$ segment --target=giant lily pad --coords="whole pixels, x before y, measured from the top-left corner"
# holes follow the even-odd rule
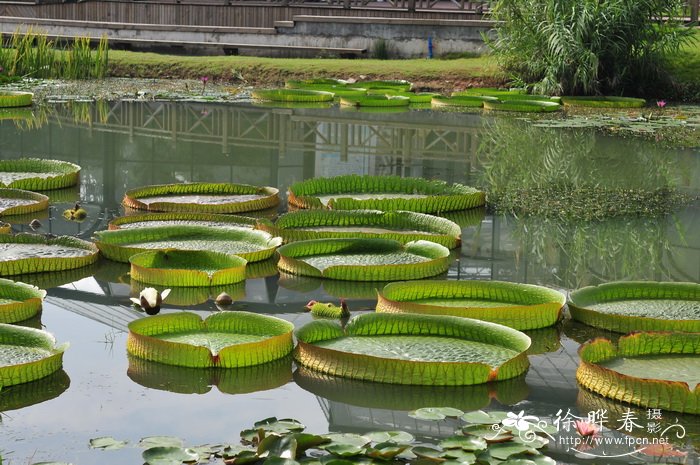
[[[278,266],[281,270],[298,275],[353,281],[384,281],[410,279],[418,279],[437,275],[447,271],[449,264],[449,249],[433,242],[423,241],[414,241],[404,245],[397,241],[385,239],[319,239],[314,240],[294,242],[281,247],[278,251],[280,258]]]
[[[10,189],[0,188],[0,215],[8,215],[27,214],[45,210],[48,208],[49,197],[34,192],[18,189]]]
[[[133,381],[148,388],[187,394],[195,393],[202,394],[209,392],[214,385],[220,392],[231,394],[239,394],[273,389],[282,386],[290,381],[292,377],[292,361],[290,356],[266,363],[247,367],[226,369],[218,368],[203,369],[199,368],[191,368],[164,364],[146,360],[129,355],[129,364],[127,375]]]
[[[478,319],[501,324],[520,330],[541,328],[554,325],[561,316],[561,310],[567,298],[561,293],[541,286],[495,281],[418,281],[420,282],[390,283],[378,294],[377,312],[416,313],[439,315],[451,315]]]
[[[150,213],[118,217],[109,222],[109,230],[162,226],[204,226],[216,228],[251,228],[255,225],[256,220],[244,216],[217,214],[177,212],[172,213]]]
[[[74,237],[64,236],[49,238],[40,235],[28,234],[18,234],[13,236],[7,235],[0,235],[0,275],[5,276],[52,271],[59,271],[82,267],[96,262],[98,258],[98,249],[94,244]]]
[[[266,101],[285,102],[328,102],[334,100],[334,93],[319,90],[299,89],[257,89],[252,92],[253,98]]]
[[[0,160],[0,187],[4,187],[36,191],[59,189],[76,185],[79,180],[80,166],[64,161],[27,158],[26,159]]]
[[[300,365],[294,373],[294,380],[299,387],[316,395],[337,402],[368,408],[409,411],[430,405],[437,405],[458,408],[465,411],[485,408],[494,400],[507,405],[516,403],[526,398],[529,391],[523,376],[501,381],[467,386],[429,386],[388,384],[340,377],[318,372]]]
[[[47,376],[61,369],[63,354],[68,347],[67,343],[57,347],[55,339],[50,333],[41,330],[6,324],[0,324],[0,386],[5,387],[30,382]]]
[[[130,257],[132,278],[139,281],[164,286],[189,287],[202,287],[217,286],[242,282],[246,279],[245,269],[247,261],[240,257],[218,252],[183,250],[156,250],[136,254]]]
[[[431,101],[432,105],[439,107],[466,107],[479,108],[483,107],[485,101],[498,101],[498,98],[490,96],[464,95],[447,97],[439,96],[433,97]]]
[[[96,245],[105,256],[113,261],[128,262],[131,255],[151,250],[175,249],[186,250],[203,250],[237,255],[251,262],[264,260],[271,257],[276,249],[283,241],[279,238],[275,238],[263,231],[256,231],[245,228],[233,229],[219,229],[202,226],[161,226],[96,232]]]
[[[700,333],[642,332],[637,332],[620,338],[616,347],[610,340],[602,338],[596,339],[581,346],[579,353],[581,361],[576,374],[577,379],[582,386],[606,397],[648,408],[656,408],[694,414],[700,414]]]
[[[490,110],[517,112],[549,112],[561,110],[562,105],[554,101],[538,100],[516,99],[511,100],[507,100],[485,101],[483,105],[485,109]]]
[[[340,105],[345,106],[368,107],[378,107],[382,108],[387,107],[407,107],[411,104],[410,97],[394,95],[379,95],[374,94],[370,95],[346,96],[340,98]]]
[[[167,364],[197,368],[213,367],[234,368],[250,366],[269,362],[283,357],[291,352],[293,347],[292,336],[293,324],[275,317],[240,311],[213,314],[203,321],[198,315],[187,312],[154,316],[133,321],[129,325],[127,348],[130,354],[144,359]]]
[[[261,221],[258,227],[273,235],[282,237],[285,242],[326,238],[377,238],[392,239],[404,243],[417,240],[428,240],[450,248],[456,248],[460,243],[461,230],[458,225],[446,219],[419,213],[400,211],[387,212],[368,210],[346,211],[322,210],[300,210],[282,215],[275,223]]]
[[[646,100],[639,98],[623,97],[615,96],[564,96],[560,99],[565,106],[575,106],[601,108],[638,108],[646,106]]]
[[[27,106],[32,106],[33,94],[29,92],[16,91],[0,90],[0,108],[20,107]]]
[[[209,213],[237,213],[267,209],[279,204],[278,189],[270,187],[261,187],[241,184],[223,183],[186,183],[179,184],[153,185],[130,190],[126,192],[122,204],[126,207],[138,210],[146,210],[154,212],[186,212]]]
[[[354,317],[344,329],[335,322],[316,320],[297,330],[298,345],[295,351],[295,359],[302,365],[325,374],[385,383],[431,385],[440,386],[477,384],[517,377],[525,372],[529,365],[525,352],[530,344],[530,339],[522,333],[504,326],[477,320],[446,316],[371,313]]]
[[[32,318],[40,312],[42,307],[42,302],[47,292],[34,286],[5,279],[0,279],[0,323],[14,323]]]
[[[376,210],[389,211],[398,210],[433,213],[467,209],[485,205],[485,194],[473,188],[457,184],[450,185],[443,181],[429,180],[418,178],[403,178],[395,176],[369,176],[347,175],[328,178],[319,178],[311,179],[289,186],[288,201],[290,205],[300,208],[327,208],[341,210]]]
[[[671,331],[700,332],[700,283],[646,282],[612,282],[596,286],[586,287],[571,293],[569,307],[573,319],[588,325],[612,331],[625,333],[635,331]]]

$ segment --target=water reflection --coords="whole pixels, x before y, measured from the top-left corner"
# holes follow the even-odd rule
[[[64,370],[60,370],[48,376],[32,382],[6,387],[0,391],[0,412],[7,412],[13,410],[21,409],[32,405],[41,403],[57,397],[67,390],[70,385],[70,378]]]

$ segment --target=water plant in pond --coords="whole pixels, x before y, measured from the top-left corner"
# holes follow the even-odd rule
[[[561,318],[561,311],[566,301],[565,295],[557,291],[539,286],[497,281],[412,281],[414,282],[391,283],[384,287],[378,294],[377,312],[414,313],[437,315],[448,315],[478,319],[501,324],[520,330],[541,328],[554,325]]]
[[[37,273],[49,271],[59,271],[83,267],[96,262],[98,258],[98,249],[94,244],[74,237],[64,236],[49,238],[42,235],[30,234],[19,234],[15,235],[0,235],[0,276],[18,275],[28,273]]]
[[[0,90],[0,108],[21,107],[27,106],[31,106],[33,99],[33,94],[29,92],[13,91],[4,90]]]
[[[304,89],[277,89],[265,90],[260,89],[252,91],[253,98],[261,100],[280,102],[328,102],[333,100],[334,96],[332,92]]]
[[[108,230],[161,226],[205,226],[217,228],[253,228],[256,223],[255,219],[249,217],[234,215],[184,212],[172,212],[168,213],[148,213],[117,217],[109,221]]]
[[[427,213],[445,212],[472,208],[485,205],[485,194],[479,190],[459,184],[449,184],[443,181],[429,180],[418,178],[403,178],[396,176],[368,176],[346,175],[327,178],[316,178],[293,184],[289,187],[288,201],[291,206],[302,208],[326,208],[342,210],[378,210],[387,211],[400,210]]]
[[[445,316],[372,313],[355,316],[343,329],[338,323],[319,320],[309,323],[296,331],[298,343],[294,356],[298,363],[313,370],[332,375],[385,383],[447,386],[477,384],[517,377],[527,371],[529,364],[525,353],[531,340],[523,333],[501,325],[476,320]]]
[[[349,85],[349,87],[360,87],[368,89],[373,89],[382,88],[398,90],[406,92],[410,91],[412,86],[411,82],[403,80],[370,80],[366,81],[358,81]]]
[[[292,336],[293,324],[275,317],[240,311],[213,314],[203,321],[199,315],[185,312],[143,318],[130,323],[127,349],[130,354],[140,358],[166,364],[197,368],[217,367],[226,368],[237,368],[265,363],[282,358],[290,353],[293,347]]]
[[[456,224],[446,219],[430,215],[412,212],[398,211],[387,212],[370,210],[347,211],[343,210],[301,210],[281,215],[274,224],[269,221],[261,220],[257,227],[283,239],[286,242],[326,238],[377,238],[392,239],[404,243],[416,240],[428,240],[450,248],[455,248],[460,244],[461,228]]]
[[[577,106],[599,108],[640,108],[646,106],[646,100],[639,98],[608,96],[561,96],[562,105],[575,107]]]
[[[229,213],[237,213],[268,209],[277,206],[279,202],[278,189],[270,187],[262,187],[242,184],[224,183],[187,183],[179,184],[152,185],[126,191],[122,204],[126,207],[138,210],[146,210],[154,212]]]
[[[472,95],[466,95],[464,96],[455,96],[447,97],[437,96],[432,98],[431,102],[433,106],[440,107],[446,106],[453,107],[466,107],[479,108],[483,107],[485,101],[498,101],[497,97]]]
[[[242,299],[245,295],[245,282],[240,282],[234,284],[208,287],[204,286],[194,287],[171,287],[167,296],[167,305],[172,306],[189,307],[204,303],[224,292],[231,296],[232,299]],[[126,281],[130,286],[130,294],[133,299],[140,300],[140,294],[146,289],[153,285],[145,283],[126,277]],[[156,311],[151,314],[156,314]]]
[[[281,243],[281,238],[276,238],[263,231],[258,231],[245,228],[235,229],[216,229],[204,226],[160,226],[97,232],[95,234],[97,246],[103,255],[111,260],[122,262],[128,262],[130,257],[134,254],[152,250],[175,249],[209,251],[237,255],[251,262],[260,261],[270,258]]]
[[[517,99],[508,100],[484,101],[483,105],[484,109],[489,110],[516,112],[551,112],[560,110],[562,106],[559,103],[552,101]]]
[[[608,282],[597,286],[581,288],[571,293],[569,299],[569,308],[572,318],[588,325],[612,331],[624,333],[635,331],[669,331],[700,332],[700,284],[692,283],[652,282],[646,281]]]
[[[56,339],[49,333],[42,330],[11,325],[2,323],[0,327],[0,386],[6,387],[29,382],[43,378],[61,369],[63,354],[68,346],[68,342],[56,347]]]
[[[340,105],[345,106],[370,107],[407,107],[411,102],[410,98],[405,96],[391,95],[383,95],[369,94],[371,95],[355,96],[346,96],[340,98]]]
[[[617,345],[606,339],[599,338],[582,345],[579,350],[580,362],[576,375],[578,381],[583,387],[607,397],[648,408],[656,408],[694,414],[700,413],[700,347],[700,333],[652,332],[636,332],[620,338]]]
[[[0,188],[0,216],[28,214],[45,210],[48,208],[49,197],[45,195],[25,190],[15,189]]]
[[[345,300],[346,299],[341,299],[340,304],[336,305],[332,303],[317,302],[316,300],[312,300],[307,303],[305,307],[313,316],[317,317],[338,319],[349,318],[350,316],[350,311]]]
[[[43,299],[46,295],[46,291],[31,285],[6,279],[0,279],[0,323],[14,323],[26,320],[35,316],[41,311]]]
[[[66,209],[63,213],[63,216],[66,220],[78,222],[82,222],[86,219],[88,214],[86,210],[81,207],[80,203],[76,202],[73,208]]]
[[[204,286],[216,286],[236,283],[244,281],[246,277],[245,272],[246,260],[237,256],[219,252],[167,249],[139,253],[130,257],[131,269],[131,277],[139,281],[164,286],[191,287]]]
[[[446,272],[449,266],[449,249],[435,243],[426,241],[413,241],[404,245],[397,241],[385,239],[319,239],[289,243],[279,248],[280,259],[278,263],[280,270],[296,275],[355,281],[379,281],[413,279],[418,279],[437,275]]]
[[[365,92],[370,95],[374,95],[397,96],[409,98],[411,104],[429,104],[434,97],[440,96],[440,93],[430,92],[408,92],[387,88],[376,88],[374,89],[370,89]]]
[[[171,291],[171,289],[166,289],[160,292],[156,289],[151,287],[148,287],[140,291],[138,298],[130,298],[130,299],[134,305],[139,307],[149,315],[154,315],[159,312],[163,301],[167,298]]]
[[[33,158],[21,158],[23,159],[0,160],[0,187],[4,187],[34,191],[40,191],[65,188],[76,185],[79,180],[80,166],[64,161]]]

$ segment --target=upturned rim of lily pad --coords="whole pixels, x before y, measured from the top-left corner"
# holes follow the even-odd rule
[[[187,221],[192,222],[194,226],[199,221],[204,225],[208,223],[224,223],[229,224],[233,227],[242,227],[251,228],[255,226],[257,220],[249,217],[237,215],[209,213],[185,212],[154,212],[117,217],[111,220],[108,225],[108,230],[127,229],[121,227],[128,224],[153,222],[162,221],[162,222],[175,221]],[[142,227],[153,227],[153,225],[145,225]]]
[[[383,383],[448,386],[478,384],[514,378],[526,372],[529,366],[526,352],[531,342],[529,337],[521,332],[498,324],[460,317],[406,314],[369,313],[356,316],[343,328],[339,323],[326,320],[316,320],[300,328],[295,332],[298,342],[294,355],[297,362],[311,369],[332,375]],[[391,358],[342,351],[317,345],[317,343],[346,337],[379,337],[388,335],[397,336],[435,336],[461,339],[504,347],[514,351],[518,354],[495,368],[484,362],[419,361]]]
[[[646,100],[641,98],[614,96],[561,96],[562,105],[576,107],[616,108],[640,108],[646,106]]]
[[[35,316],[41,312],[43,300],[46,295],[46,291],[32,285],[7,279],[0,279],[0,298],[10,300],[10,302],[0,304],[0,323],[15,323],[26,320]]]
[[[72,236],[61,236],[50,238],[43,235],[24,233],[13,235],[6,235],[0,234],[0,243],[57,245],[88,251],[87,255],[76,257],[48,257],[38,256],[34,257],[0,261],[0,276],[7,276],[31,273],[51,272],[68,270],[83,267],[94,263],[98,260],[99,250],[95,244]]]
[[[576,379],[582,386],[605,397],[647,408],[657,408],[691,414],[700,414],[700,383],[692,391],[687,382],[630,376],[600,365],[617,358],[629,358],[658,355],[700,355],[700,333],[690,333],[654,331],[650,332],[634,332],[620,338],[616,344],[605,338],[597,338],[582,345],[578,351],[580,363],[576,373]]]
[[[24,91],[0,90],[0,108],[9,108],[31,106],[33,102],[33,93]]]
[[[267,209],[277,206],[279,202],[278,189],[273,187],[230,183],[213,183],[198,182],[188,183],[151,185],[129,190],[125,194],[121,204],[126,207],[137,210],[144,210],[154,212],[176,212],[217,213],[222,214],[247,212]],[[198,203],[160,201],[147,204],[139,200],[148,197],[175,196],[189,194],[212,195],[258,195],[262,198],[239,202],[223,202],[205,205]]]
[[[25,205],[20,205],[10,206],[0,210],[0,215],[5,216],[27,214],[42,211],[47,209],[49,205],[49,197],[39,193],[21,189],[7,188],[0,188],[0,198],[7,199],[27,200],[32,202]]]
[[[247,260],[238,256],[219,252],[190,250],[166,249],[148,251],[133,255],[129,259],[131,266],[130,272],[132,279],[146,283],[164,286],[187,287],[207,287],[238,283],[246,280],[246,269]]]
[[[0,323],[0,344],[37,348],[47,351],[49,355],[40,359],[29,362],[4,366],[0,366],[0,386],[6,387],[30,382],[46,377],[62,368],[63,353],[69,346],[68,342],[56,347],[56,338],[47,331],[15,325]]]
[[[197,368],[209,368],[213,367],[234,368],[250,366],[269,362],[283,357],[289,354],[293,348],[292,332],[295,326],[291,323],[275,317],[242,311],[214,313],[204,320],[197,314],[184,312],[146,317],[131,322],[128,326],[127,350],[130,354],[140,358],[166,364]],[[206,332],[207,330],[261,336],[266,337],[260,341],[228,345],[215,354],[207,347],[193,345],[159,339],[158,336],[188,332]]]
[[[7,184],[0,182],[0,187],[20,189],[31,191],[41,191],[59,189],[73,186],[78,184],[81,166],[66,161],[35,158],[19,158],[21,159],[0,160],[0,172],[47,173],[56,173],[56,175],[47,177],[31,177],[15,180]]]
[[[589,286],[570,292],[568,305],[572,318],[590,326],[621,333],[628,333],[634,331],[663,331],[700,332],[700,319],[682,319],[656,318],[601,312],[589,307],[595,304],[614,301],[653,299],[663,299],[686,300],[700,303],[700,284],[687,282],[623,281],[615,281],[593,286]]]
[[[268,232],[274,236],[279,236],[286,242],[327,238],[373,238],[390,239],[405,243],[417,240],[428,240],[452,249],[458,247],[461,242],[461,227],[447,219],[426,214],[404,211],[351,210],[299,210],[280,215],[274,223],[268,220],[259,220],[257,228]],[[310,229],[324,227],[375,227],[396,230],[384,232],[358,231],[327,231]]]
[[[471,281],[424,280],[418,281],[388,283],[378,294],[377,312],[428,314],[433,315],[447,315],[471,318],[502,324],[518,330],[537,329],[551,326],[557,323],[562,315],[562,309],[566,302],[566,297],[563,293],[545,287],[527,284],[498,281]],[[516,304],[492,307],[488,306],[453,306],[415,302],[426,298],[449,299],[464,299],[493,300],[498,302]]]
[[[291,185],[288,190],[288,203],[294,207],[306,209],[369,210],[391,211],[398,210],[426,213],[439,213],[479,207],[485,205],[485,193],[474,188],[458,184],[450,184],[444,181],[394,176],[376,176],[352,174],[326,178],[320,177],[299,182]],[[425,195],[425,197],[404,199],[400,198],[352,199],[349,195],[358,193],[371,194],[380,194],[396,193]],[[323,204],[319,196],[333,195],[327,206]]]
[[[444,246],[428,241],[413,241],[405,244],[389,239],[362,238],[356,239],[320,239],[292,242],[281,247],[277,251],[280,258],[277,265],[280,270],[296,275],[351,281],[385,281],[419,279],[438,275],[447,271],[449,267],[450,251]],[[302,260],[311,256],[324,256],[350,254],[364,254],[381,256],[383,254],[390,254],[396,252],[404,252],[425,258],[425,260],[417,263],[387,264],[342,264],[329,266],[321,270]]]

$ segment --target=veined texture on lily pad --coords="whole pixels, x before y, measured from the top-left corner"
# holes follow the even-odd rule
[[[607,339],[601,338],[595,339],[582,345],[579,350],[580,363],[576,375],[578,382],[584,387],[603,396],[648,408],[656,408],[694,414],[700,414],[700,333],[664,332],[635,332],[620,338],[617,345]]]
[[[529,364],[526,353],[530,343],[529,337],[519,331],[497,324],[470,319],[447,316],[371,313],[354,317],[344,329],[336,322],[317,320],[306,325],[296,331],[298,342],[294,358],[305,367],[331,375],[385,383],[446,386],[478,384],[517,377],[527,371]]]
[[[0,160],[0,187],[39,191],[59,189],[75,185],[79,182],[80,166],[69,162],[35,158],[24,158],[9,160]]]
[[[48,209],[49,199],[46,195],[20,189],[14,189],[0,188],[0,215],[4,216],[11,215],[19,215],[33,213]]]
[[[352,281],[386,281],[427,278],[446,272],[449,266],[449,250],[441,245],[427,241],[413,241],[404,245],[397,241],[386,239],[319,239],[289,243],[278,250],[280,257],[278,266],[281,270],[297,275]]]
[[[35,316],[41,311],[43,300],[47,292],[31,285],[6,279],[0,279],[0,323],[14,323],[26,320]]]
[[[269,362],[283,357],[291,352],[293,348],[292,334],[293,324],[278,318],[248,312],[238,311],[217,313],[210,316],[204,321],[196,314],[186,312],[148,317],[130,322],[127,349],[130,354],[144,359],[167,364],[198,368],[212,367],[233,368],[250,366]]]
[[[434,280],[387,284],[378,295],[377,312],[416,313],[439,315],[448,315],[479,319],[505,325],[520,330],[541,328],[555,325],[561,316],[561,312],[566,300],[565,295],[557,291],[539,286],[497,281],[441,281]]]
[[[485,194],[479,190],[459,184],[451,184],[441,181],[418,178],[403,178],[396,176],[370,176],[347,175],[338,177],[309,179],[289,186],[288,199],[289,204],[298,208],[327,208],[341,210],[374,210],[389,211],[400,210],[427,213],[447,212],[477,207],[485,204]]]
[[[131,277],[138,281],[164,286],[191,287],[205,287],[232,284],[244,281],[246,277],[246,260],[238,256],[217,252],[189,250],[166,249],[143,252],[130,257],[131,269]]]
[[[94,244],[74,237],[64,236],[49,238],[42,235],[28,234],[19,234],[15,235],[0,235],[0,276],[8,276],[21,274],[60,271],[83,267],[96,262],[98,258],[98,249]]]
[[[237,213],[261,210],[273,207],[279,204],[278,189],[271,187],[262,187],[242,184],[224,183],[185,183],[179,184],[151,185],[127,191],[122,202],[125,207],[138,210],[146,210],[154,212],[186,212],[209,213]]]
[[[42,330],[6,324],[0,324],[0,385],[5,387],[30,382],[47,376],[61,369],[63,353],[68,347],[67,343],[56,347],[56,339],[49,333]]]
[[[667,331],[700,332],[700,283],[690,283],[636,281],[620,281],[582,288],[571,293],[569,299],[569,308],[572,318],[588,325],[612,331],[624,333],[635,331]]]
[[[179,212],[157,212],[155,213],[147,213],[118,217],[110,221],[108,228],[109,230],[138,228],[145,227],[168,226],[203,226],[219,228],[252,228],[256,225],[256,220],[245,216],[207,213]]]

